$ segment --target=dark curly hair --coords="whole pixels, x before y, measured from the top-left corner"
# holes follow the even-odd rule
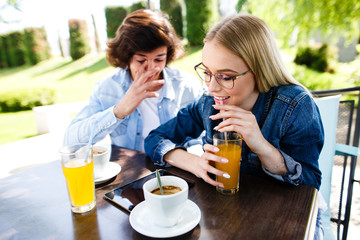
[[[110,39],[107,43],[108,48],[106,52],[106,58],[109,63],[110,64],[115,67],[126,68],[134,54],[139,51],[150,52],[162,46],[167,46],[167,55],[166,64],[167,64],[183,55],[183,46],[173,27],[168,20],[167,16],[161,12],[147,9],[140,9],[128,15],[118,29],[117,29],[115,38]]]

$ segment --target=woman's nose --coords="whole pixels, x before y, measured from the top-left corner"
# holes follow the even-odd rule
[[[208,91],[213,92],[219,91],[223,89],[222,88],[218,83],[215,78],[215,76],[211,76],[210,82],[207,82],[208,90]]]

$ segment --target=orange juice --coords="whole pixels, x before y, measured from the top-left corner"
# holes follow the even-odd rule
[[[229,162],[227,163],[222,163],[216,162],[215,164],[217,169],[226,172],[230,175],[229,179],[219,176],[217,176],[217,181],[223,183],[224,187],[223,189],[226,190],[234,191],[236,192],[238,190],[239,184],[240,169],[241,153],[241,146],[236,144],[230,143],[224,143],[216,146],[221,150],[215,155],[221,156],[229,160]]]
[[[90,204],[90,203],[94,202],[95,198],[94,192],[95,189],[93,175],[94,166],[93,161],[89,161],[85,162],[84,159],[76,159],[68,162],[64,163],[62,167],[64,175],[66,179],[68,191],[70,198],[72,206],[78,207]]]

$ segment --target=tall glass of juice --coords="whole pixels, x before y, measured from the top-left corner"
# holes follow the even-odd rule
[[[91,210],[95,207],[96,203],[95,197],[94,172],[94,165],[93,160],[92,147],[89,148],[87,144],[77,144],[79,145],[64,146],[60,151],[60,153],[62,168],[66,181],[69,196],[71,204],[71,210],[75,213],[83,213],[87,212]]]
[[[221,176],[217,176],[217,181],[223,183],[224,188],[217,187],[216,189],[221,193],[227,195],[231,195],[236,193],[239,189],[240,167],[241,161],[242,143],[242,139],[241,135],[235,132],[228,132],[220,133],[221,132],[214,134],[213,139],[214,145],[218,147],[221,150],[215,154],[222,157],[228,159],[228,163],[223,163],[215,162],[215,166],[216,168],[229,174],[231,178],[225,178]]]

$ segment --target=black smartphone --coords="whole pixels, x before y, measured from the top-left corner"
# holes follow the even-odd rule
[[[134,181],[130,183],[115,189],[104,194],[104,199],[105,199],[111,202],[122,209],[130,213],[133,208],[138,204],[144,200],[144,196],[142,187],[145,182],[151,179],[156,177],[156,172],[152,172],[152,173],[148,175]],[[189,186],[189,190],[193,186],[195,182],[186,178],[177,175],[169,172],[163,169],[160,169],[159,172],[161,176],[165,176],[170,175],[179,177],[185,180]]]

